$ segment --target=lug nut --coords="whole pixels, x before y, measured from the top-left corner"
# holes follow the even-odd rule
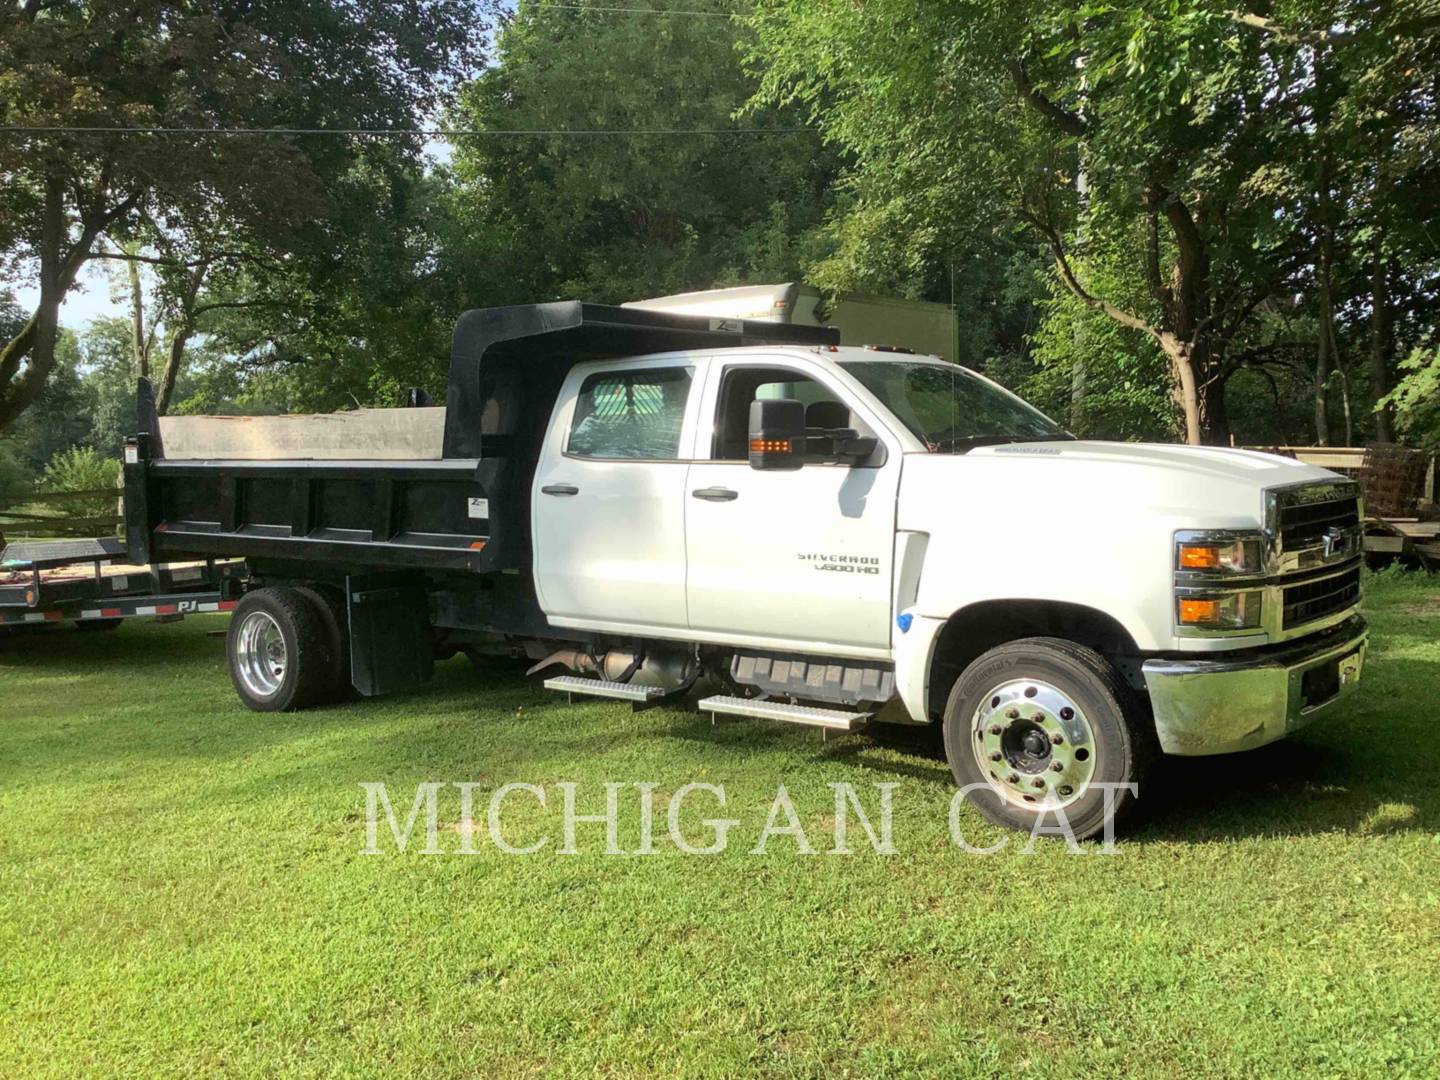
[[[998,751],[994,751],[989,755],[989,759],[993,762],[997,762],[1002,760],[1002,754]]]
[[[1064,738],[1062,734],[1058,732],[1054,732],[1050,738],[1053,745],[1060,745],[1064,742]]]
[[[1013,784],[1017,784],[1021,781],[1019,775],[1015,773],[1011,773],[1007,778],[1007,782]]]
[[[997,724],[990,726],[988,730],[990,735],[997,736],[1002,734],[1002,727]]]
[[[1045,715],[1038,713],[1033,717],[1033,722],[1037,724],[1043,724],[1045,721]]]
[[[1011,708],[1007,711],[1006,715],[1008,719],[1015,720],[1019,718],[1019,714],[1018,709]]]
[[[1031,786],[1036,789],[1043,789],[1045,786],[1045,781],[1038,777],[1031,782]]]
[[[1063,771],[1064,767],[1060,762],[1057,761],[1052,763],[1050,767],[1051,771],[1059,773]]]

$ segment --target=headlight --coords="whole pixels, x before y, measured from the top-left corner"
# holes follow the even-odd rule
[[[1262,589],[1206,592],[1184,591],[1176,598],[1176,620],[1179,627],[1216,631],[1253,629],[1260,626],[1263,602]]]
[[[1184,531],[1176,534],[1175,551],[1175,569],[1181,577],[1194,577],[1256,575],[1263,572],[1264,562],[1262,538],[1258,532],[1215,531]]]

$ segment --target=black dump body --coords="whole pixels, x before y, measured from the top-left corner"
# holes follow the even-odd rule
[[[767,344],[827,345],[839,341],[833,329],[681,315],[571,302],[471,310],[458,318],[453,337],[442,460],[166,461],[146,386],[141,388],[141,415],[149,431],[130,440],[125,471],[127,549],[132,562],[234,556],[313,568],[314,577],[387,570],[487,572],[527,570],[531,563],[529,488],[558,390],[573,364],[599,358]],[[475,499],[488,499],[489,518],[475,517]]]

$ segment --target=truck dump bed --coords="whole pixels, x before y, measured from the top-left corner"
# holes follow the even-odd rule
[[[767,344],[832,344],[837,334],[829,329],[708,318],[563,302],[469,311],[459,318],[454,332],[446,409],[372,410],[318,417],[198,418],[159,422],[142,386],[141,417],[147,431],[127,443],[125,476],[126,540],[130,559],[137,562],[228,556],[326,564],[350,569],[488,572],[529,568],[529,487],[546,427],[564,376],[576,362],[608,356]]]

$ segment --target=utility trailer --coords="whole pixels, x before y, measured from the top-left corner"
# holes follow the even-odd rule
[[[246,570],[242,562],[209,559],[196,563],[159,563],[149,566],[128,566],[126,548],[117,538],[108,538],[54,541],[19,541],[9,544],[0,555],[0,564],[8,569],[0,573],[0,629],[73,621],[83,629],[112,629],[128,618],[180,618],[187,614],[231,611],[237,604]]]

